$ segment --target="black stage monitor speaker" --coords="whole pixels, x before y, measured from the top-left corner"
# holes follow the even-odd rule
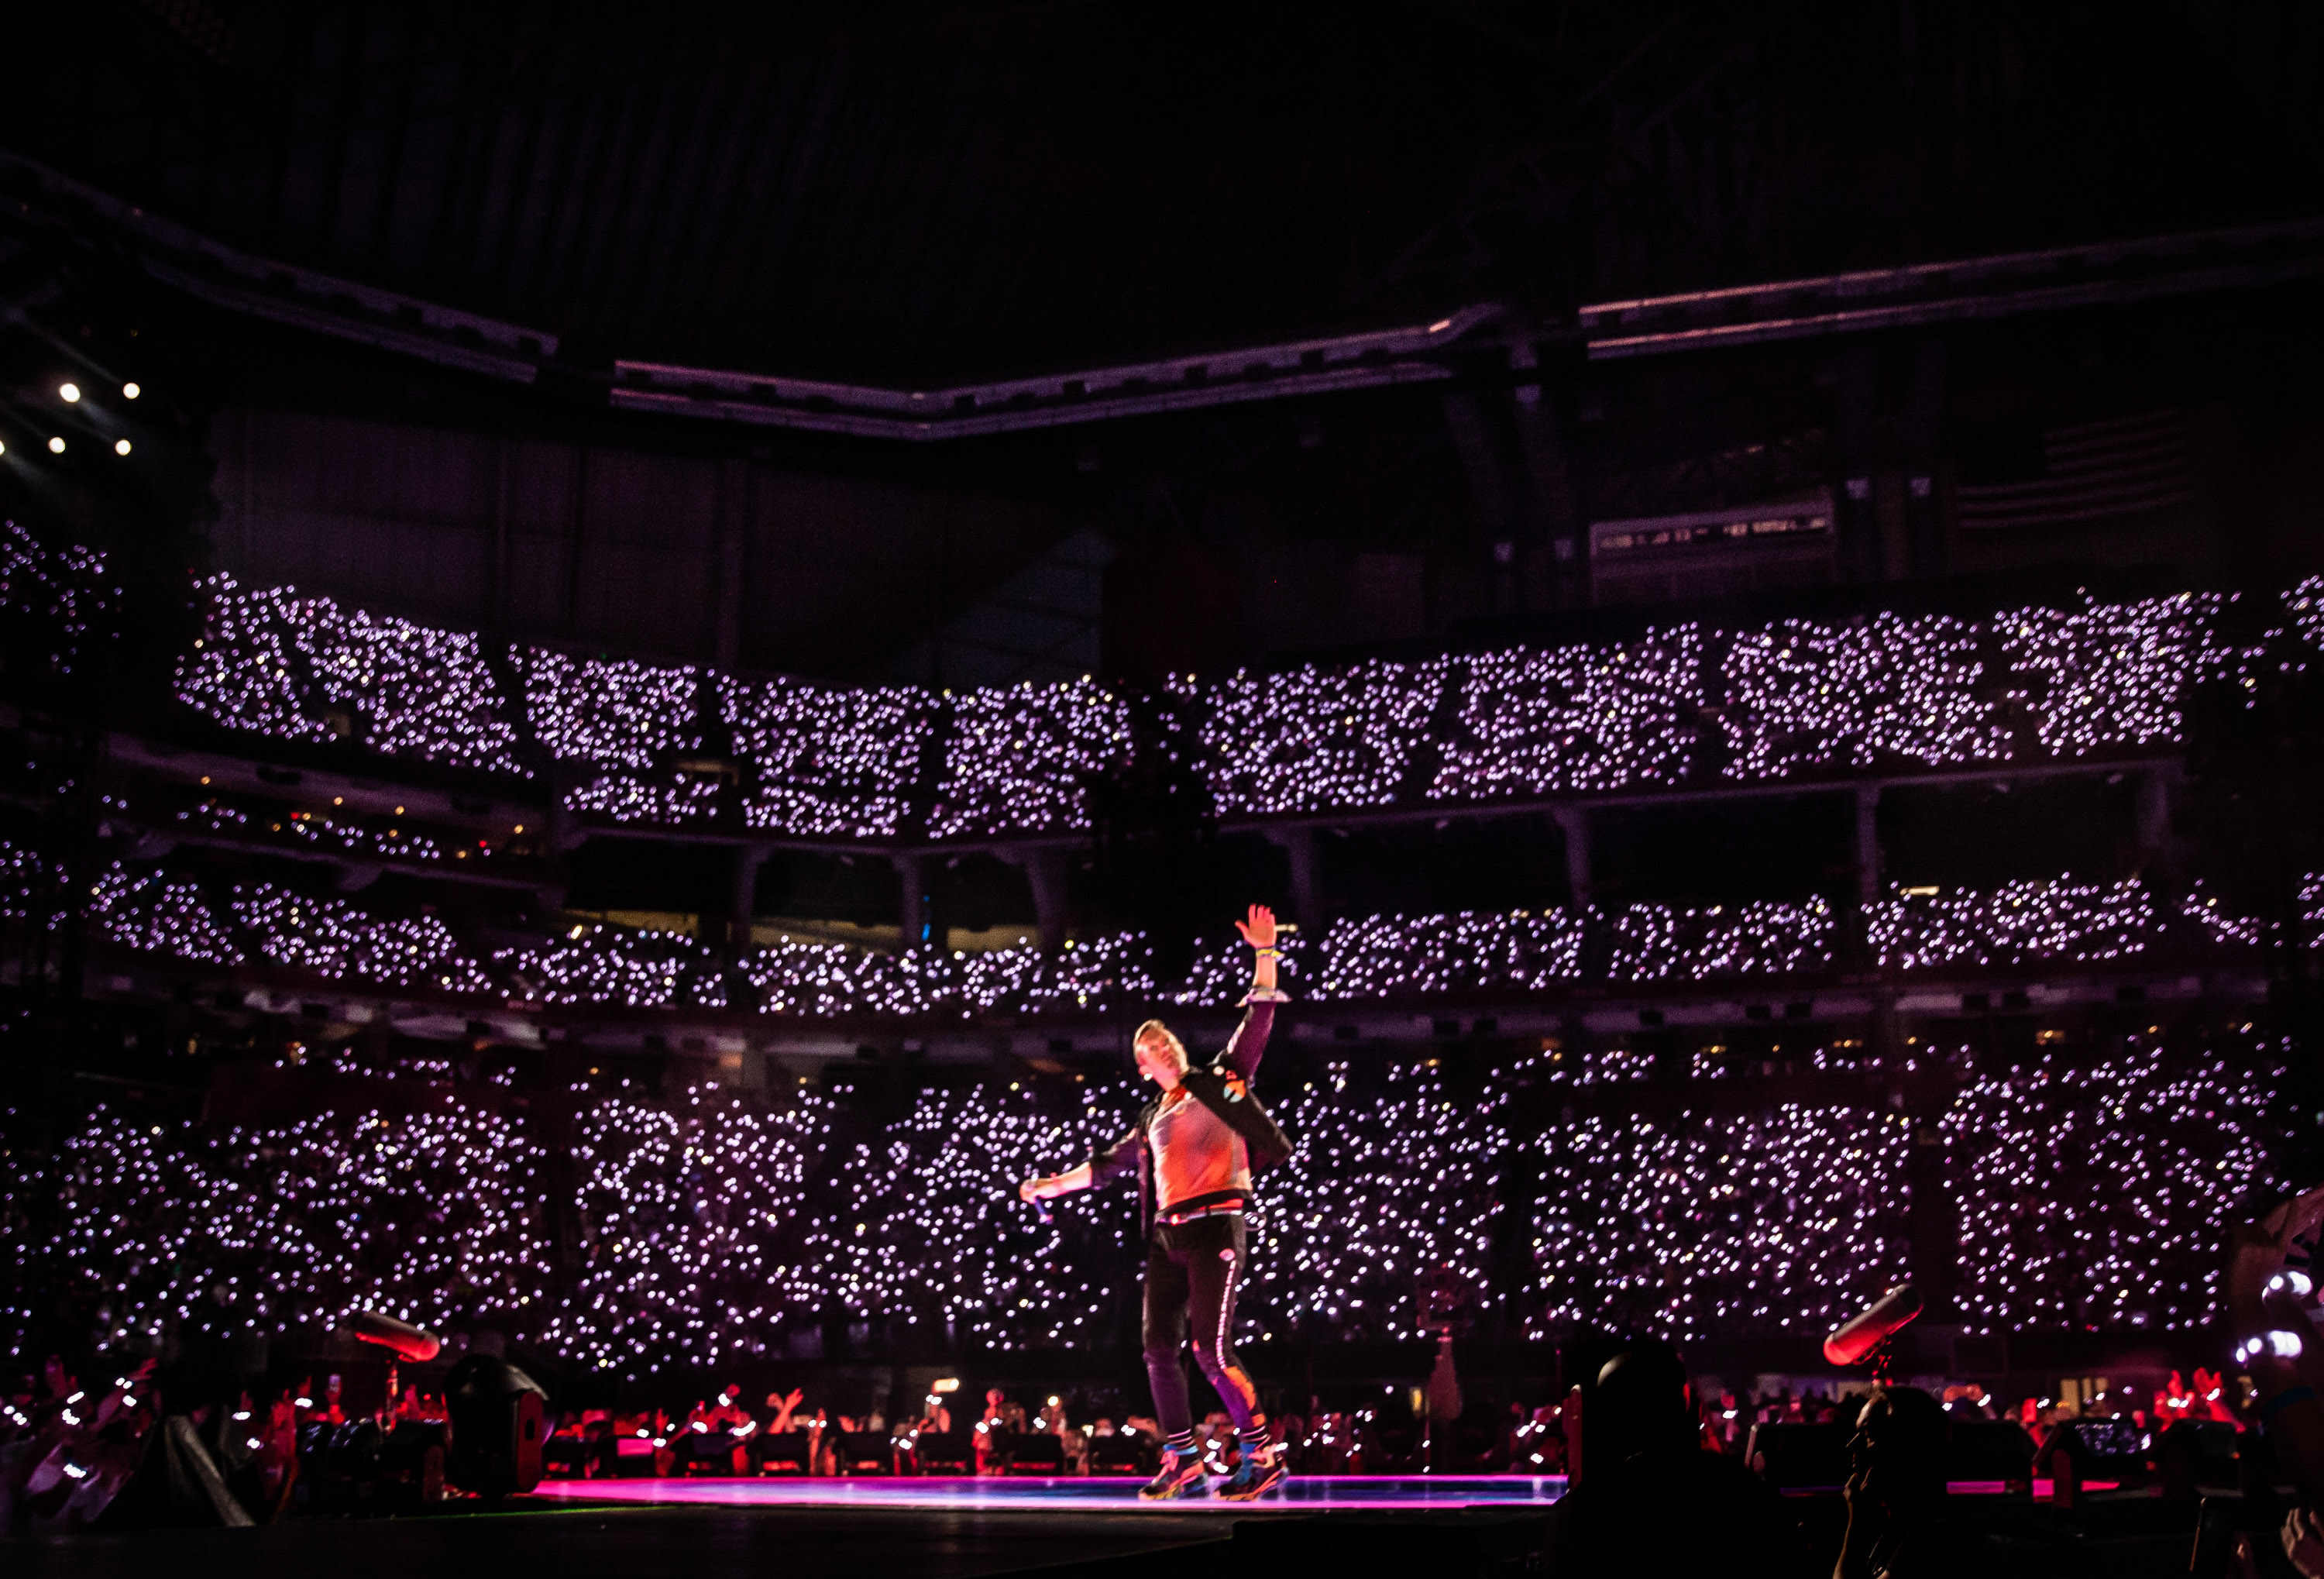
[[[1059,1476],[1065,1473],[1065,1457],[1062,1436],[1052,1434],[1020,1434],[1011,1437],[1008,1474],[1020,1476]]]
[[[943,1476],[974,1475],[976,1469],[973,1438],[969,1432],[955,1431],[949,1433],[924,1433],[918,1437],[915,1454],[922,1475]]]
[[[488,1497],[531,1491],[543,1474],[545,1393],[525,1372],[496,1357],[470,1353],[453,1367],[446,1384],[446,1403],[452,1430],[447,1469],[452,1482],[465,1490]]]
[[[674,1440],[680,1476],[697,1474],[722,1476],[733,1474],[733,1452],[739,1441],[727,1429],[715,1427],[704,1431],[695,1431],[689,1427]]]
[[[837,1446],[839,1472],[845,1476],[891,1475],[895,1468],[895,1455],[892,1439],[884,1432],[854,1432],[840,1435]]]
[[[759,1436],[757,1449],[759,1473],[770,1476],[806,1476],[809,1472],[809,1438],[807,1431],[794,1431]]]
[[[1141,1437],[1117,1435],[1093,1438],[1091,1442],[1091,1466],[1093,1474],[1138,1475],[1148,1473],[1148,1457]]]

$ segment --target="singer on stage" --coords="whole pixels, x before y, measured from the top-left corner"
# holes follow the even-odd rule
[[[1205,1484],[1180,1352],[1192,1314],[1195,1358],[1234,1419],[1242,1448],[1234,1470],[1217,1493],[1226,1500],[1250,1500],[1277,1485],[1284,1477],[1254,1386],[1231,1348],[1234,1298],[1247,1251],[1243,1210],[1251,1195],[1251,1171],[1288,1157],[1289,1143],[1250,1091],[1278,1003],[1288,996],[1277,989],[1277,926],[1270,909],[1254,905],[1237,928],[1257,954],[1252,988],[1242,1001],[1245,1016],[1214,1067],[1193,1067],[1182,1041],[1159,1020],[1148,1020],[1135,1032],[1132,1048],[1139,1074],[1161,1088],[1120,1141],[1066,1173],[1024,1181],[1019,1192],[1028,1202],[1093,1187],[1136,1168],[1139,1183],[1142,1228],[1148,1236],[1143,1310],[1143,1344],[1158,1422],[1166,1436],[1162,1470],[1139,1494],[1145,1500],[1168,1500],[1198,1493]]]

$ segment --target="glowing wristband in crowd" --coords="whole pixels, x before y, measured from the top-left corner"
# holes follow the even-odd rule
[[[1288,993],[1277,989],[1266,989],[1253,988],[1240,1002],[1239,1006],[1248,1006],[1253,1003],[1263,1002],[1272,1003],[1291,1002]]]
[[[1254,946],[1257,958],[1260,960],[1272,959],[1278,959],[1283,956],[1279,946],[1272,945]]]
[[[2233,1353],[2238,1363],[2248,1363],[2259,1358],[2297,1359],[2302,1353],[2303,1344],[2299,1334],[2285,1329],[2276,1329],[2242,1340]]]

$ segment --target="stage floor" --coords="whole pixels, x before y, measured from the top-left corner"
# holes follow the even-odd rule
[[[793,1508],[1078,1514],[1133,1512],[1167,1515],[1250,1517],[1276,1514],[1548,1506],[1564,1493],[1564,1476],[1442,1477],[1294,1476],[1257,1501],[1224,1501],[1210,1496],[1144,1503],[1135,1494],[1142,1481],[1130,1477],[1003,1478],[945,1477],[615,1479],[544,1481],[534,1492],[538,1497],[584,1502],[774,1509]]]

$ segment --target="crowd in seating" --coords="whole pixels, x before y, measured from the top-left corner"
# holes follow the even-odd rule
[[[557,1004],[591,1003],[631,1009],[685,1007],[715,1010],[726,1006],[726,986],[722,974],[707,953],[684,936],[576,924],[567,934],[531,948],[501,950],[494,958],[523,1000]]]
[[[224,795],[210,794],[193,805],[180,807],[170,813],[167,826],[193,835],[212,834],[254,840],[270,836],[325,854],[374,857],[387,861],[431,863],[490,856],[493,847],[489,838],[447,850],[443,841],[425,830],[400,826],[374,827],[355,817],[300,810],[283,811],[277,806],[242,804]]]
[[[222,574],[203,585],[208,626],[178,675],[179,699],[215,723],[288,740],[349,739],[387,754],[529,775],[551,762],[573,765],[566,805],[624,821],[689,823],[714,814],[718,786],[675,766],[707,743],[705,722],[727,732],[742,780],[739,813],[747,826],[809,836],[895,837],[916,822],[936,839],[1088,828],[1093,817],[1087,789],[1144,750],[1193,753],[1217,814],[1256,817],[1674,785],[1702,772],[1728,782],[2072,758],[2180,743],[2190,685],[2291,660],[2312,643],[2318,586],[2309,582],[2282,598],[2283,624],[2254,647],[2234,647],[2220,633],[2231,596],[2206,594],[2010,610],[1983,620],[1888,614],[1727,631],[1684,624],[1626,642],[1508,649],[1410,663],[1380,660],[1174,681],[1165,691],[1181,725],[1141,748],[1125,697],[1090,681],[942,693],[892,687],[855,689],[515,647],[488,654],[481,637],[352,610],[288,587],[244,588]]]
[[[1137,1101],[1127,1080],[1087,1078],[925,1085],[899,1113],[871,1098],[806,1089],[777,1099],[702,1085],[665,1104],[622,1092],[576,1093],[569,1200],[547,1200],[548,1152],[524,1122],[454,1103],[415,1116],[367,1113],[269,1128],[146,1122],[104,1107],[43,1166],[16,1158],[7,1192],[60,1218],[54,1247],[106,1313],[98,1342],[130,1343],[217,1293],[286,1323],[333,1318],[363,1298],[428,1324],[480,1320],[621,1374],[680,1360],[781,1355],[835,1319],[875,1326],[893,1340],[995,1350],[1089,1346],[1116,1322],[1134,1224],[1132,1191],[1101,1192],[1044,1215],[1017,1201],[1014,1180],[1065,1167],[1120,1134]],[[2205,1248],[2228,1203],[2270,1185],[2281,1124],[2264,1100],[2283,1050],[2234,1032],[2169,1045],[2141,1038],[2106,1058],[1994,1066],[1919,1049],[1959,1068],[1937,1174],[1908,1168],[1911,1130],[1900,1115],[1848,1101],[1640,1117],[1558,1116],[1528,1133],[1512,1128],[1513,1093],[1548,1072],[1547,1057],[1478,1076],[1421,1063],[1286,1065],[1268,1099],[1296,1143],[1255,1206],[1253,1274],[1241,1300],[1248,1344],[1262,1346],[1305,1333],[1412,1336],[1417,1276],[1451,1270],[1475,1310],[1541,1333],[1592,1317],[1674,1338],[1817,1330],[1904,1274],[1914,1191],[1950,1190],[1963,1221],[1959,1306],[1972,1326],[2193,1325],[2217,1308],[2218,1279]],[[1519,1155],[1540,1205],[1529,1226],[1504,1222]],[[1530,1228],[1529,1271],[1517,1279],[1492,1249]],[[560,1258],[553,1224],[568,1211],[580,1236]]]
[[[856,1016],[961,1021],[981,1017],[1120,1013],[1157,1002],[1217,1003],[1239,994],[1238,960],[1217,944],[1199,951],[1185,977],[1166,974],[1147,933],[1106,934],[1046,950],[1028,945],[975,952],[923,946],[895,952],[788,937],[745,951],[734,964],[687,936],[590,922],[480,959],[434,914],[374,914],[353,900],[309,897],[277,884],[249,882],[216,892],[193,879],[115,868],[98,882],[91,905],[96,934],[111,945],[212,965],[252,959],[375,987],[624,1010],[742,1010],[810,1019]],[[1286,943],[1288,984],[1305,1000],[1333,1004],[1526,993],[1564,986],[1778,983],[1833,969],[1843,947],[1841,910],[1830,900],[1689,907],[1662,905],[1347,918]],[[1861,924],[1874,964],[1897,973],[2013,967],[2048,962],[2101,963],[2163,949],[2248,948],[2269,939],[2271,924],[2238,913],[2197,885],[2172,902],[2143,878],[2096,884],[2066,877],[1977,890],[1899,891],[1863,908]],[[36,858],[0,840],[0,883],[27,892]],[[2310,946],[2324,940],[2322,923],[2305,929]]]
[[[1827,1332],[1864,1303],[1864,1292],[1907,1279],[1909,1128],[1903,1115],[1861,1107],[1812,1108],[1788,1103],[1758,1113],[1692,1113],[1670,1120],[1590,1116],[1550,1127],[1536,1142],[1544,1205],[1533,1249],[1541,1331],[1593,1318],[1680,1339],[1744,1331]]]
[[[233,885],[230,911],[268,961],[330,980],[346,980],[376,986],[466,994],[490,992],[491,979],[435,916],[380,917],[363,910],[349,900],[312,897],[263,882]],[[163,890],[182,894],[182,884]]]
[[[545,1311],[554,1231],[541,1196],[546,1151],[516,1123],[488,1112],[448,1103],[444,1109],[391,1117],[374,1111],[328,1115],[274,1127],[207,1131],[189,1123],[152,1124],[111,1108],[99,1109],[42,1165],[12,1153],[6,1182],[12,1223],[36,1216],[53,1224],[50,1242],[37,1247],[13,1234],[15,1257],[52,1256],[77,1296],[87,1294],[95,1349],[152,1341],[166,1321],[185,1321],[215,1306],[284,1329],[337,1319],[361,1303],[376,1300],[423,1325],[465,1318],[480,1307]],[[35,1314],[9,1312],[15,1337]]]
[[[206,628],[180,666],[179,694],[221,723],[282,738],[319,742],[352,737],[381,753],[530,776],[514,752],[519,738],[503,688],[490,670],[482,637],[359,610],[345,610],[327,596],[300,596],[290,586],[244,593],[226,576],[212,582]]]
[[[2109,883],[2080,882],[2070,876],[2051,880],[2015,882],[1996,890],[1903,893],[1867,911],[1868,937],[1883,966],[1909,970],[1963,965],[1982,967],[2042,960],[2104,961],[2140,953],[2159,938],[2167,926],[2148,885],[2135,878]]]
[[[2052,1053],[2008,1068],[1979,1069],[1965,1081],[1943,1123],[1957,1166],[1964,1317],[1997,1330],[2039,1326],[2182,1328],[2201,1323],[2220,1308],[2223,1267],[2202,1216],[2258,1192],[2288,1188],[2265,1139],[2283,1121],[2282,1076],[2294,1053],[2289,1042],[2269,1043],[2246,1026],[2243,1055],[2186,1063],[2153,1035],[2129,1034],[2119,1056],[2095,1068]]]
[[[69,678],[96,648],[117,640],[123,589],[114,582],[106,555],[80,545],[50,546],[13,520],[0,520],[0,620],[6,622],[17,652],[35,659],[39,669],[54,678]]]
[[[753,769],[743,817],[751,828],[854,838],[892,838],[902,830],[913,807],[923,758],[936,730],[937,697],[911,688],[837,688],[780,678],[756,682],[722,675],[719,681],[721,717],[731,731],[736,755]]]
[[[950,711],[951,732],[927,823],[930,836],[937,838],[1019,831],[1038,833],[1088,826],[1087,785],[1120,769],[1130,759],[1132,739],[1128,706],[1119,697],[1084,678],[1082,681],[966,690],[954,697]]]

